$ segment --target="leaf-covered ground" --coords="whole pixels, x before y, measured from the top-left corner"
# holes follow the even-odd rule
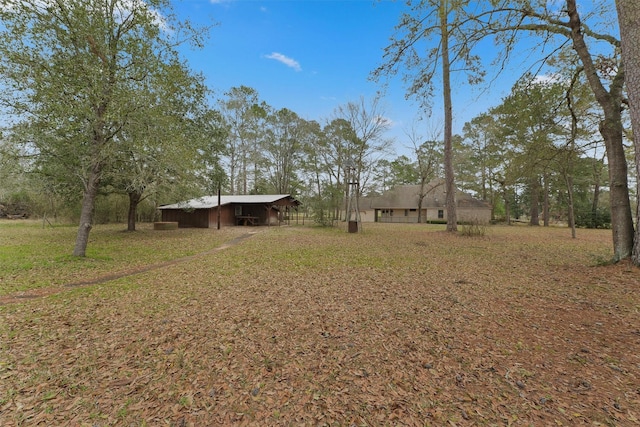
[[[611,231],[579,230],[575,241],[565,228],[491,227],[484,238],[467,238],[449,234],[434,226],[366,224],[363,233],[349,234],[345,230],[290,227],[250,229],[259,232],[229,247],[94,285],[57,289],[48,296],[0,305],[0,425],[143,426],[277,425],[308,426],[506,426],[592,425],[631,426],[640,424],[640,270],[627,264],[603,265],[611,249]]]

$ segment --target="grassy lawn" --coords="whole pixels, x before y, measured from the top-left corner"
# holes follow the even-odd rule
[[[121,224],[96,226],[91,232],[86,258],[78,258],[71,255],[74,245],[78,226],[68,226],[42,227],[42,223],[37,221],[0,221],[0,296],[39,288],[56,287],[94,280],[114,272],[124,271],[201,253],[219,246],[224,242],[246,231],[239,229],[229,228],[219,231],[213,230],[182,229],[174,231],[154,231],[151,224],[139,224],[135,233],[126,232],[126,225]]]
[[[123,225],[95,227],[86,259],[72,259],[75,227],[42,228],[38,223],[0,222],[0,291],[6,302],[0,306],[0,425],[142,426],[289,425],[529,426],[566,425],[634,426],[640,418],[640,270],[627,264],[607,265],[612,246],[610,230],[578,230],[578,239],[571,239],[569,229],[491,226],[484,237],[470,238],[444,233],[444,226],[365,224],[363,233],[349,234],[345,230],[304,227],[239,228],[155,232],[144,224],[138,233],[122,233]],[[256,233],[234,245],[215,250],[249,231]],[[66,286],[92,279],[99,283],[82,286]],[[130,274],[108,280],[103,278],[117,272]],[[15,299],[16,295],[45,295],[30,299]]]

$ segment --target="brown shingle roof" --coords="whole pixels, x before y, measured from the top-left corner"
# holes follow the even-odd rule
[[[361,199],[359,206],[362,209],[416,209],[418,206],[418,196],[420,192],[420,185],[402,185],[386,192],[381,196]],[[444,179],[430,181],[426,187],[427,193],[422,203],[422,208],[437,208],[444,207],[446,196],[444,189]],[[456,196],[457,207],[474,208],[491,208],[487,202],[473,198],[470,194],[457,191]]]

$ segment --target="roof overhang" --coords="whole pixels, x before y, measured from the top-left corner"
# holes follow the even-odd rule
[[[235,204],[258,204],[282,206],[299,206],[301,203],[290,195],[224,195],[220,197],[220,206]],[[205,209],[209,209],[218,207],[218,196],[204,196],[172,204],[160,206],[158,209],[165,210],[174,209],[186,210]]]

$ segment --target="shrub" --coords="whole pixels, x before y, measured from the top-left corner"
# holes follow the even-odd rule
[[[14,193],[10,194],[6,201],[0,201],[0,217],[17,217],[26,218],[30,217],[33,212],[33,202],[29,194],[24,191]]]
[[[462,236],[469,237],[483,237],[486,233],[486,223],[481,222],[477,220],[473,220],[473,221],[460,224],[459,232]]]
[[[575,216],[575,223],[577,227],[594,228],[607,229],[611,228],[611,217],[609,209],[604,207],[598,207],[595,213],[592,211],[587,209],[581,210],[577,210]]]
[[[447,224],[447,220],[442,219],[438,219],[436,220],[429,220],[425,222],[428,224]]]

